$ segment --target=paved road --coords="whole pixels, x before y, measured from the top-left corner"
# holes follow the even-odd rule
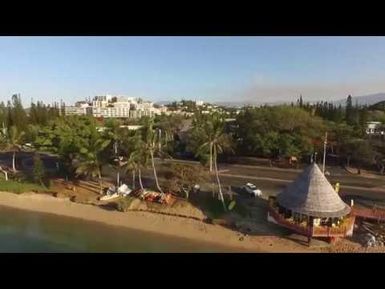
[[[220,179],[225,193],[231,185],[231,190],[237,194],[246,196],[246,193],[240,188],[247,182],[253,182],[258,188],[262,190],[264,196],[276,195],[278,193],[294,180],[301,170],[286,170],[277,168],[236,165],[221,165],[220,174]],[[355,175],[351,176],[340,176],[338,179],[349,181],[358,185],[347,185],[341,182],[340,191],[341,196],[346,197],[346,202],[350,202],[351,198],[355,200],[355,204],[370,207],[374,205],[383,205],[385,208],[385,190],[384,181],[380,179],[381,186],[372,183],[380,182],[378,181],[374,182],[372,178],[366,178]],[[143,182],[145,187],[154,187],[154,178],[151,168],[143,172]],[[159,179],[161,183],[164,181],[162,174],[166,164],[170,162],[170,160],[165,161],[157,160],[156,163]],[[217,188],[213,177],[213,183],[201,184],[202,191],[210,192],[213,187]],[[114,179],[116,178],[116,172],[110,168],[105,168],[104,172],[104,176]],[[131,185],[131,177],[126,175],[122,171],[121,177],[126,179],[127,184]],[[176,162],[194,164],[198,165],[198,162],[172,160],[171,162]]]
[[[282,168],[265,166],[251,165],[232,164],[220,163],[219,166],[224,169],[229,168],[239,168],[256,169],[260,169],[268,171],[289,172],[299,173],[302,172],[302,169],[288,168]],[[173,162],[177,163],[196,164],[196,165],[201,164],[197,161],[188,160],[172,159],[167,159],[163,161],[159,159],[156,160],[159,162]],[[347,173],[342,169],[337,167],[327,167],[327,170],[332,170],[334,175],[345,174]]]
[[[34,153],[32,152],[21,151],[16,153],[16,168],[19,170],[31,171],[33,168],[33,159]],[[57,157],[46,153],[39,153],[44,166],[47,171],[55,172],[57,169],[57,161],[58,163]],[[0,165],[10,167],[12,167],[12,160],[13,152],[0,152]]]
[[[282,182],[291,181],[302,172],[302,170],[294,169],[285,169],[273,167],[256,166],[232,164],[219,164],[220,174],[224,176],[227,175],[252,178],[262,180],[268,180]],[[326,170],[331,173],[327,177],[331,182],[338,181],[343,185],[344,182],[347,187],[360,187],[371,188],[384,186],[385,190],[385,177],[381,176],[365,177],[357,175],[353,175],[338,167],[327,167]],[[158,159],[157,163],[161,164],[174,163],[185,163],[194,165],[198,165],[200,162],[173,159],[163,161]]]
[[[244,179],[260,180],[267,181],[278,182],[287,183],[285,184],[292,182],[292,180],[283,179],[279,179],[266,177],[254,177],[250,176],[246,177],[243,175],[236,175],[232,174],[220,173],[220,176],[237,178]],[[380,187],[372,188],[356,186],[343,185],[339,188],[346,189],[361,190],[377,192],[381,191],[385,193],[385,187]]]
[[[252,182],[269,194],[275,194],[286,186],[298,176],[302,170],[257,166],[225,164],[220,164],[220,173],[221,179],[225,186],[231,185],[236,187],[244,184],[247,182]],[[375,178],[369,178],[350,174],[340,168],[326,168],[331,172],[332,176],[328,176],[329,181],[333,184],[340,181],[340,191],[346,194],[367,195],[380,198],[385,198],[385,178],[380,176]],[[166,161],[157,160],[158,165],[172,162],[179,163],[185,163],[198,165],[199,162],[173,159],[175,160],[164,160]]]

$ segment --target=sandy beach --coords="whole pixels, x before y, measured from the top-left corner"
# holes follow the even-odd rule
[[[174,237],[184,238],[192,241],[207,242],[220,246],[231,248],[231,252],[262,252],[285,253],[340,253],[363,252],[385,252],[385,247],[380,247],[364,248],[360,244],[347,239],[341,239],[338,243],[331,246],[308,246],[300,242],[285,237],[281,237],[267,232],[263,234],[243,236],[243,241],[239,240],[242,235],[239,232],[231,230],[219,225],[208,224],[198,220],[140,211],[134,211],[122,212],[104,209],[97,206],[77,203],[72,202],[68,199],[62,198],[57,198],[50,195],[31,193],[16,194],[7,192],[0,192],[0,206],[8,207],[12,208],[75,218],[102,223],[108,225],[117,226]]]
[[[246,236],[241,242],[239,233],[218,225],[207,224],[197,220],[157,214],[146,212],[127,212],[109,211],[92,205],[88,205],[71,202],[67,199],[56,198],[49,195],[30,193],[26,193],[18,195],[6,192],[0,192],[0,205],[15,208],[70,217],[99,222],[110,225],[127,227],[128,228],[178,237],[186,238],[192,240],[210,242],[220,245],[231,247],[236,251],[243,252],[319,252],[319,248],[309,248],[293,241],[278,237],[272,236]]]

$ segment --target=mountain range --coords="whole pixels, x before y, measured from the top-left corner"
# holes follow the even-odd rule
[[[369,105],[369,106],[385,100],[385,93],[381,92],[382,93],[378,93],[360,96],[352,96],[352,102],[354,106],[357,103],[359,105]],[[290,103],[289,101],[282,101],[270,102],[262,103],[257,101],[253,102],[241,102],[243,101],[237,102],[232,102],[219,101],[214,103],[218,105],[229,106],[235,106],[233,107],[242,106],[240,107],[247,105],[261,105],[265,104],[270,105],[291,104]],[[346,103],[346,98],[345,98],[337,100],[331,102],[337,105],[341,104],[343,107]],[[306,102],[306,97],[304,97],[304,102]],[[313,101],[311,102],[315,102],[317,101]]]
[[[376,94],[372,94],[361,96],[352,97],[352,102],[354,106],[357,102],[358,105],[372,105],[382,101],[385,101],[385,93],[374,93]],[[346,98],[334,101],[335,104],[338,104],[345,105],[346,101]]]
[[[270,102],[262,103],[258,101],[216,101],[212,103],[214,104],[222,106],[235,107],[242,107],[248,105],[271,105],[290,104],[290,102],[286,101],[282,101]],[[378,93],[360,96],[352,96],[352,102],[354,106],[357,103],[359,105],[372,105],[385,100],[385,93],[381,92],[382,93]],[[343,107],[346,103],[346,98],[341,99],[337,100],[331,102],[337,105],[341,104]],[[156,104],[166,104],[171,103],[171,101],[160,101]],[[306,97],[304,97],[304,101],[306,102]]]

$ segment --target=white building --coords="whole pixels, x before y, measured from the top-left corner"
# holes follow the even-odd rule
[[[366,131],[367,134],[384,134],[384,132],[380,130],[382,123],[377,121],[370,121],[372,122],[367,122],[367,126]]]
[[[136,99],[132,97],[107,95],[93,97],[94,98],[91,105],[85,102],[81,105],[70,106],[65,108],[65,113],[69,115],[74,114],[81,115],[90,114],[98,118],[102,117],[105,118],[139,118],[143,116],[148,116],[152,117],[165,111],[165,107],[160,109],[154,107],[152,102],[144,101],[140,99]]]
[[[128,107],[93,107],[92,110],[92,114],[94,117],[101,118],[99,117],[108,118],[129,118],[130,116],[130,108]]]
[[[137,130],[143,127],[140,125],[120,125],[120,128],[125,128],[129,130]],[[99,132],[103,132],[107,130],[107,127],[101,126],[100,126],[96,128]]]
[[[121,125],[120,128],[127,128],[129,130],[137,130],[143,127],[141,126],[143,125]]]
[[[92,107],[87,102],[83,101],[78,101],[80,102],[76,102],[74,106],[67,106],[64,108],[65,114],[66,115],[92,115]]]
[[[111,100],[112,100],[112,96],[110,95],[106,95],[104,96],[98,96],[94,97],[93,101],[92,102],[92,107],[106,107]]]

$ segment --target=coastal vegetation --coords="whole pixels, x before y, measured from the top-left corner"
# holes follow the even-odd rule
[[[13,192],[14,193],[20,194],[20,193],[33,191],[38,192],[43,192],[47,191],[47,187],[44,185],[31,182],[27,181],[23,181],[11,180],[6,181],[3,177],[0,177],[0,183],[1,191]]]
[[[117,208],[117,210],[123,212],[127,212],[130,208],[131,203],[135,200],[135,198],[128,196],[127,197],[123,197],[118,200],[116,204]]]
[[[97,119],[90,116],[65,116],[57,106],[46,106],[42,103],[32,104],[27,111],[22,107],[19,96],[14,96],[7,106],[0,104],[1,131],[0,135],[1,163],[0,185],[2,190],[19,194],[25,192],[47,193],[55,197],[78,203],[91,204],[106,210],[128,212],[142,211],[138,216],[160,214],[169,217],[199,220],[199,230],[205,230],[203,224],[208,223],[226,227],[238,232],[258,232],[271,232],[265,223],[266,209],[266,200],[247,196],[241,188],[245,178],[264,179],[263,170],[271,170],[268,177],[289,179],[295,176],[295,170],[284,170],[265,168],[251,169],[243,166],[229,165],[231,159],[244,157],[267,160],[266,165],[276,166],[279,160],[295,159],[300,163],[309,163],[312,159],[321,160],[326,132],[328,165],[344,166],[348,169],[369,170],[385,173],[385,139],[379,135],[369,135],[365,132],[367,121],[380,121],[385,113],[381,105],[370,107],[352,105],[350,96],[344,106],[325,103],[309,104],[300,99],[296,104],[286,105],[221,109],[207,113],[207,107],[198,107],[191,102],[184,103],[189,114],[159,115],[153,118],[143,117],[137,120],[109,119]],[[168,204],[142,200],[137,193],[104,201],[99,198],[108,188],[119,185],[121,180],[131,188],[157,192],[174,200]],[[329,179],[347,186],[377,187],[383,184],[381,176],[371,179],[358,176],[336,175],[332,172]],[[270,185],[268,181],[258,181],[257,186],[263,190],[263,197],[283,187],[284,183]],[[137,126],[128,128],[129,123]]]
[[[42,163],[41,158],[39,154],[37,153],[35,153],[33,159],[34,166],[33,167],[33,178],[35,182],[41,185],[44,185],[44,181],[46,176],[43,161]]]
[[[172,191],[188,199],[195,183],[214,183],[223,209],[227,209],[219,172],[221,164],[232,156],[245,156],[272,160],[294,158],[301,162],[308,163],[313,157],[322,156],[325,135],[327,131],[327,155],[338,165],[350,167],[373,169],[385,173],[385,143],[382,137],[368,137],[365,132],[367,120],[381,120],[385,114],[381,105],[369,107],[353,105],[350,95],[347,99],[345,106],[324,102],[314,104],[306,103],[301,97],[296,104],[286,105],[254,107],[244,107],[237,112],[234,108],[223,107],[215,112],[205,113],[206,106],[199,107],[190,101],[169,105],[177,109],[181,105],[186,111],[193,112],[192,116],[176,114],[155,116],[155,118],[144,117],[131,123],[139,125],[138,130],[129,130],[124,127],[129,121],[117,119],[98,119],[88,116],[64,116],[57,104],[50,106],[39,102],[31,104],[29,109],[25,111],[17,94],[6,105],[0,102],[0,118],[1,126],[0,149],[12,153],[12,164],[7,168],[2,165],[2,172],[16,173],[21,166],[17,153],[28,148],[34,151],[54,154],[58,159],[58,174],[66,180],[81,179],[98,181],[100,194],[106,179],[105,171],[107,167],[112,167],[116,173],[118,183],[121,169],[131,179],[132,187],[144,188],[142,172],[152,170],[154,188],[162,193]],[[165,158],[187,158],[199,160],[203,166],[197,170],[184,164],[176,165],[167,172],[158,169],[156,160]],[[46,174],[40,167],[38,157],[34,161],[33,179],[36,184],[42,184]]]

